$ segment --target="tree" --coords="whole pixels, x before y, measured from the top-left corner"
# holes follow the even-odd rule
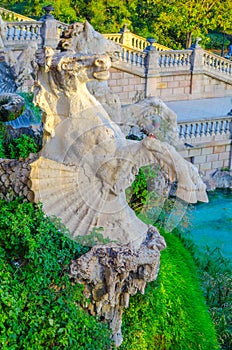
[[[208,33],[209,29],[216,29],[221,22],[225,19],[225,12],[229,18],[228,14],[231,13],[231,0],[223,1],[223,5],[219,0],[198,0],[194,1],[190,0],[181,0],[183,1],[170,0],[164,4],[164,2],[160,0],[156,0],[155,2],[157,6],[162,6],[163,9],[154,25],[154,29],[156,28],[160,32],[167,35],[172,34],[175,38],[181,42],[182,46],[189,48],[192,43],[192,39],[198,37],[204,37]],[[232,20],[228,19],[226,25],[228,27]]]

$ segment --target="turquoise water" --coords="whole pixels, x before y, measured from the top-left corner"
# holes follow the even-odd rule
[[[209,193],[209,203],[200,203],[196,205],[191,209],[190,214],[190,219],[191,223],[190,232],[193,237],[195,242],[201,247],[208,246],[213,249],[217,247],[220,248],[224,256],[232,260],[232,190],[217,190]]]

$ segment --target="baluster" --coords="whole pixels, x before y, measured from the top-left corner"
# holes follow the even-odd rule
[[[215,126],[215,121],[212,121],[211,124],[212,124],[211,129],[211,136],[215,136],[216,134],[215,135],[215,130],[216,124]]]
[[[186,124],[185,125],[185,132],[184,135],[186,140],[189,136],[189,132],[188,127],[190,125]]]
[[[21,23],[21,25],[19,25],[19,40],[23,40],[24,38],[24,27]]]
[[[206,122],[206,136],[210,136],[210,123],[208,122]]]
[[[227,120],[226,121],[225,130],[225,134],[228,135],[230,135],[230,125],[231,121]]]
[[[13,33],[12,38],[13,40],[17,40],[18,39],[17,35],[18,37],[17,28],[14,24],[12,28],[13,29]]]
[[[164,66],[163,63],[163,56],[164,55],[160,54],[158,60],[159,58],[159,62],[158,63],[161,68]]]
[[[196,122],[195,127],[195,137],[197,138],[199,135],[199,123]]]
[[[213,122],[212,120],[209,124],[209,135],[212,136],[213,132],[213,125],[214,127]]]
[[[180,130],[178,130],[179,132],[178,131],[179,139],[181,139],[181,141],[184,137],[183,129],[183,125],[181,124],[180,124],[178,129]]]
[[[31,33],[30,29],[31,29],[30,25],[26,25],[26,35],[25,39],[28,40],[32,39],[31,38]]]
[[[175,53],[171,56],[170,65],[172,65],[173,67],[177,66],[177,56]]]
[[[35,28],[35,26],[33,25],[31,25],[31,39],[34,40],[36,39]]]
[[[125,50],[126,49],[122,48],[122,61],[126,60],[125,59]]]
[[[204,132],[204,127],[202,121],[199,126],[199,136],[202,137]]]
[[[224,134],[224,121],[222,120],[220,121],[219,122],[219,132],[221,135]]]
[[[219,134],[218,133],[218,130],[219,124],[217,120],[215,123],[215,135]]]
[[[135,64],[135,53],[133,52],[131,52],[131,62],[134,66]]]
[[[8,25],[7,24],[6,31],[6,40],[8,40],[10,36],[10,29]]]
[[[190,126],[189,137],[192,138],[194,137],[194,124],[191,123]]]

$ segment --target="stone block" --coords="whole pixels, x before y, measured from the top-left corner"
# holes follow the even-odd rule
[[[224,160],[223,163],[223,167],[225,168],[229,168],[230,164],[230,160],[228,159],[226,160]]]
[[[200,171],[204,172],[205,171],[211,170],[211,164],[212,166],[211,162],[206,162],[208,163],[204,163],[200,165]]]
[[[118,85],[121,86],[123,86],[128,85],[129,81],[128,79],[121,79],[118,81]]]
[[[183,80],[179,81],[179,87],[190,87],[190,82],[187,80]]]
[[[213,154],[213,147],[204,147],[206,148],[202,148],[202,153],[200,154],[205,155]]]
[[[187,75],[187,76],[183,74],[184,75],[176,75],[174,78],[175,81],[185,81],[188,76],[189,78],[189,75]]]
[[[228,160],[230,156],[230,153],[228,152],[222,152],[224,153],[220,153],[219,156],[219,160]]]
[[[129,73],[125,72],[123,74],[123,78],[128,79],[134,78],[133,77],[133,75]]]
[[[179,95],[180,94],[184,94],[184,88],[182,87],[177,87],[179,88],[175,88],[173,89],[174,93],[174,94]]]
[[[123,87],[123,91],[128,92],[133,91],[133,92],[137,90],[138,90],[136,86],[136,89],[134,85],[127,85]]]
[[[194,159],[194,164],[201,164],[205,162],[206,160],[206,155],[202,155],[198,156],[195,156]]]
[[[113,86],[117,86],[117,80],[113,79],[111,79],[111,81],[110,79],[108,83],[110,87]]]
[[[168,87],[172,88],[176,88],[179,87],[179,82],[177,81],[169,81],[168,83]]]
[[[225,151],[226,146],[225,145],[221,145],[219,146],[214,146],[214,153],[221,153]]]
[[[216,169],[224,167],[223,166],[223,161],[221,160],[219,161],[212,162],[212,169]]]
[[[162,82],[169,82],[174,80],[174,76],[173,75],[169,75],[171,76],[162,77]]]
[[[111,76],[112,74],[112,79],[116,79],[116,80],[124,78],[123,77],[123,73],[121,72],[112,72]]]
[[[225,150],[226,152],[230,152],[232,149],[232,145],[226,145],[226,149]]]
[[[164,89],[168,88],[167,87],[167,82],[162,82],[157,84],[157,88]]]
[[[201,154],[201,149],[199,148],[193,149],[195,148],[189,150],[189,155],[190,157],[195,156],[200,156]]]
[[[211,155],[207,155],[207,162],[210,162],[217,161],[219,156],[218,154],[209,154]]]
[[[111,88],[114,93],[121,93],[122,91],[122,87],[120,86],[113,86],[115,87],[112,86]]]

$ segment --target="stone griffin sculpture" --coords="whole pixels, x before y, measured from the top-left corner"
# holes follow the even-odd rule
[[[96,90],[100,90],[99,83],[103,85],[109,76],[109,70],[115,47],[113,43],[107,41],[88,24],[74,24],[65,31],[57,50],[47,47],[36,51],[36,81],[34,85],[35,101],[43,111],[44,136],[42,149],[40,153],[25,160],[0,160],[0,187],[4,189],[3,196],[10,200],[10,190],[30,201],[42,201],[45,213],[58,216],[69,229],[73,237],[87,235],[96,227],[103,227],[103,234],[105,238],[109,237],[111,242],[104,245],[97,244],[86,254],[70,263],[70,277],[72,281],[84,284],[84,292],[90,301],[88,308],[91,314],[96,314],[109,323],[116,346],[120,345],[122,341],[121,329],[122,311],[129,303],[129,297],[139,291],[143,293],[147,282],[155,279],[159,271],[160,251],[166,246],[156,227],[149,226],[138,219],[133,211],[127,204],[125,190],[132,182],[141,166],[156,163],[160,164],[171,180],[178,180],[177,196],[188,202],[207,201],[205,187],[195,167],[183,159],[170,143],[162,142],[151,135],[139,142],[126,139],[118,123],[122,111],[122,120],[125,114],[119,105],[102,104],[89,91],[89,83],[94,82]],[[127,108],[127,115],[133,112],[132,124],[135,118],[139,119],[144,114],[150,115],[153,111],[151,104],[162,108],[160,101],[148,100]],[[164,116],[165,121],[175,120],[175,116],[171,115],[166,109]],[[104,89],[101,101],[107,101],[107,89]],[[164,140],[170,140],[175,130],[173,129]]]
[[[90,79],[104,80],[109,77],[110,60],[107,55],[99,54],[92,55],[75,53],[71,51],[59,52],[47,48],[37,53],[38,71],[38,81],[35,88],[36,102],[44,112],[44,123],[45,133],[44,146],[40,157],[32,166],[31,181],[36,200],[43,201],[45,212],[59,216],[74,236],[87,234],[95,227],[104,227],[103,235],[124,245],[129,244],[137,249],[145,239],[148,228],[143,222],[138,219],[126,201],[125,190],[132,182],[138,170],[142,166],[158,162],[167,173],[170,179],[179,181],[176,195],[187,202],[206,201],[205,186],[199,176],[196,168],[191,164],[183,159],[173,147],[154,138],[148,137],[140,142],[131,141],[126,139],[118,125],[112,121],[103,107],[88,91],[86,84]]]
[[[44,144],[38,159],[30,164],[31,168],[30,179],[35,201],[42,201],[45,213],[58,216],[69,229],[73,237],[89,234],[94,227],[104,227],[103,236],[111,239],[111,243],[94,247],[86,254],[71,263],[70,275],[73,281],[85,284],[84,292],[91,302],[88,307],[90,314],[97,314],[110,325],[114,342],[118,347],[122,342],[121,326],[123,308],[128,306],[130,296],[138,292],[143,293],[147,282],[155,279],[158,273],[160,252],[166,245],[156,228],[147,225],[138,219],[126,200],[125,190],[132,182],[141,166],[157,162],[165,170],[171,180],[178,180],[177,196],[188,202],[207,201],[204,184],[199,176],[196,168],[180,156],[173,146],[152,137],[148,137],[139,142],[126,139],[118,124],[112,121],[105,109],[88,90],[86,84],[89,80],[104,81],[109,77],[110,59],[106,54],[77,53],[75,50],[61,51],[46,48],[37,52],[37,81],[35,85],[35,100],[44,112]]]

